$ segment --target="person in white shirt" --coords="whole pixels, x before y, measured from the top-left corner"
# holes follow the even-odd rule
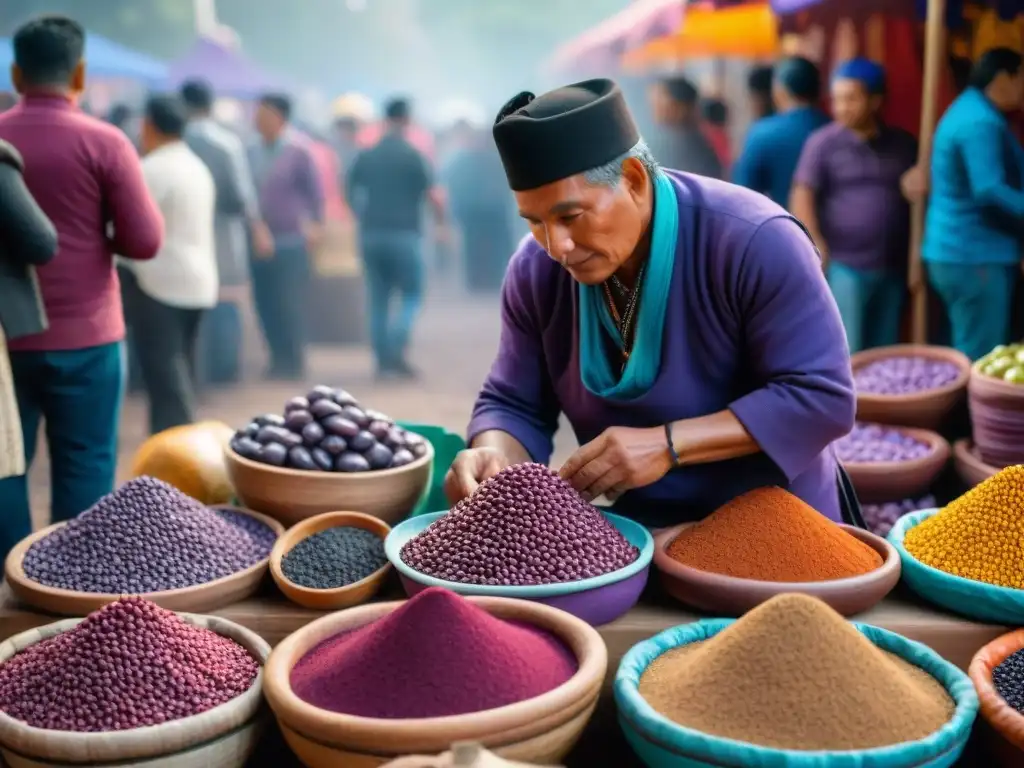
[[[141,136],[144,178],[165,219],[164,243],[154,260],[121,264],[120,270],[125,317],[131,330],[132,352],[136,355],[149,401],[150,431],[154,433],[193,421],[195,398],[195,350],[202,313],[217,305],[219,290],[214,228],[216,193],[213,177],[204,162],[182,140],[189,119],[185,106],[178,97],[161,95],[150,98],[146,105]]]

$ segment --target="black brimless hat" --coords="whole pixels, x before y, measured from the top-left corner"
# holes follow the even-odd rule
[[[641,138],[618,84],[608,79],[594,79],[562,87],[537,97],[529,92],[522,92],[509,101],[498,113],[493,129],[493,134],[511,189],[516,192],[533,189],[601,166],[628,152]]]

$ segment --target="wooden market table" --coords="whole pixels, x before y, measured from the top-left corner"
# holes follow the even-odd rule
[[[599,628],[609,650],[609,672],[601,702],[579,744],[567,761],[568,768],[630,768],[641,765],[626,745],[616,722],[610,684],[621,658],[630,647],[670,627],[696,620],[702,617],[671,602],[653,585],[647,589],[644,602],[616,621]],[[855,618],[859,621],[879,626],[926,644],[950,662],[965,670],[974,654],[980,647],[1007,631],[1007,627],[985,624],[958,617],[927,605],[909,594],[898,590],[875,608]],[[234,621],[256,632],[273,646],[296,629],[326,613],[302,608],[289,603],[269,585],[261,595],[214,612],[218,616]],[[18,603],[6,584],[0,584],[0,640],[58,619]],[[251,768],[292,768],[299,765],[280,742],[276,734],[271,734],[269,743]],[[403,596],[393,584],[384,597],[396,600]],[[964,761],[965,766],[974,766],[974,761]]]

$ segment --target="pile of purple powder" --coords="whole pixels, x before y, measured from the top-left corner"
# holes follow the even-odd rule
[[[235,698],[250,688],[258,674],[260,665],[242,646],[207,629],[190,625],[173,613],[135,596],[108,604],[68,631],[28,647],[0,666],[0,711],[33,727],[52,730],[90,732],[116,731],[155,725],[198,714]]]
[[[466,599],[442,588],[430,588],[415,596],[393,612],[361,628],[330,638],[312,649],[297,662],[290,675],[290,687],[298,697],[318,708],[362,717],[396,719],[444,717],[493,709],[537,697],[565,683],[577,670],[577,659],[559,639],[539,628],[497,618]]]
[[[870,363],[854,371],[855,388],[859,392],[880,395],[904,395],[942,387],[954,382],[960,374],[959,369],[953,363],[922,357],[901,356],[887,358]]]
[[[453,509],[403,546],[400,556],[404,563],[421,573],[444,580],[468,584],[518,586],[569,582],[594,577],[622,569],[637,559],[639,552],[598,510],[586,502],[566,481],[547,467],[533,462],[509,466],[487,481]]]
[[[930,495],[917,500],[910,499],[882,504],[862,505],[862,513],[865,523],[870,531],[880,536],[886,536],[899,518],[906,514],[924,509],[932,509],[939,506],[934,496]]]
[[[212,510],[160,480],[144,476],[129,481],[68,523],[32,545],[25,554],[23,568],[27,578],[44,585],[79,592],[121,594],[140,594],[188,587],[201,584],[239,572],[268,557],[277,536],[273,530],[250,516],[226,510]]]
[[[875,424],[857,423],[849,434],[834,443],[839,460],[845,464],[876,462],[904,462],[923,458],[931,453],[933,449],[929,444],[916,439],[898,429]]]

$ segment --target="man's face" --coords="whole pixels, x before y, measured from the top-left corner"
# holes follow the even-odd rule
[[[859,80],[844,78],[837,78],[832,82],[831,89],[832,112],[835,120],[851,130],[859,130],[869,126],[881,104],[881,96],[869,94],[864,84]]]
[[[651,192],[649,178],[639,161],[630,158],[624,165],[624,177],[613,187],[589,184],[581,174],[532,190],[514,193],[521,216],[528,222],[532,234],[553,259],[561,263],[576,281],[589,285],[599,285],[617,272],[621,265],[631,257],[643,235],[644,211],[649,205]]]
[[[648,96],[654,117],[658,124],[664,126],[676,126],[682,123],[685,119],[687,107],[674,99],[662,83],[653,83],[648,90]]]
[[[1012,112],[1020,109],[1024,95],[1024,69],[1013,75],[1004,72],[997,76],[987,91],[991,99],[1001,111]]]
[[[266,139],[273,139],[278,136],[283,126],[284,122],[281,116],[276,110],[269,106],[264,104],[259,104],[255,114],[255,125],[258,132]]]

